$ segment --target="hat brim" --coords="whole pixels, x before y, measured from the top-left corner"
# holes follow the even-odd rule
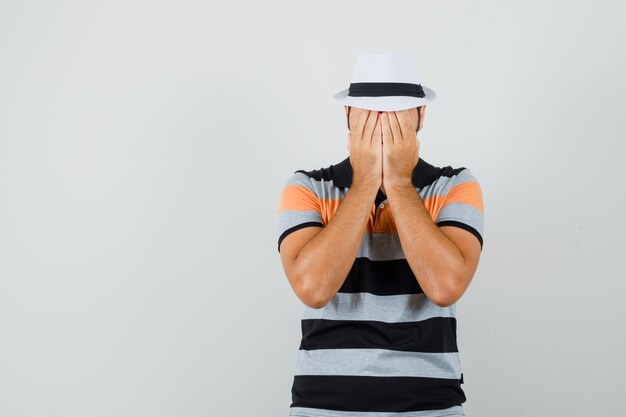
[[[398,111],[420,106],[426,104],[434,100],[437,96],[433,90],[427,87],[422,86],[424,93],[424,97],[400,96],[363,97],[356,97],[348,96],[349,89],[347,88],[336,93],[333,97],[335,100],[347,105],[369,110],[382,111]]]

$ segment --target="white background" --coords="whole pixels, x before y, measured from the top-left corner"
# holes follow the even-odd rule
[[[0,2],[0,416],[118,416],[286,416],[300,335],[300,304],[281,269],[276,232],[278,199],[283,183],[297,169],[318,169],[348,156],[344,110],[331,96],[348,85],[358,51],[382,52],[408,49],[416,54],[422,83],[438,92],[437,99],[426,108],[419,155],[432,164],[469,167],[482,185],[485,208],[484,251],[474,279],[457,306],[458,336],[468,402],[463,404],[468,417],[621,415],[626,364],[624,242],[626,207],[622,181],[625,160],[626,58],[624,19],[626,8],[621,1],[318,1],[314,2],[106,1],[5,1]]]

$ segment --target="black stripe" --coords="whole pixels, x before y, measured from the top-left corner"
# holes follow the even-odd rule
[[[354,97],[371,96],[369,97],[388,96],[409,96],[421,98],[425,96],[424,90],[420,84],[392,82],[362,82],[358,83],[350,83],[348,96]]]
[[[373,349],[388,349],[411,352],[429,352],[433,353],[458,352],[456,333],[456,317],[434,317],[429,319],[412,322],[389,323],[380,321],[354,320],[301,319],[302,337],[299,349],[307,350],[326,349],[366,348]]]
[[[322,223],[316,222],[305,222],[292,227],[284,231],[280,236],[278,240],[278,251],[280,254],[280,245],[282,241],[285,237],[291,233],[303,228],[311,226],[324,227],[326,226]]]
[[[480,233],[473,227],[465,223],[457,221],[451,220],[447,220],[436,223],[437,226],[455,226],[463,229],[468,231],[478,238],[477,239],[480,241],[481,252],[483,247],[483,239]]]
[[[344,282],[338,292],[349,293],[367,292],[376,295],[390,295],[413,294],[424,293],[411,269],[406,259],[389,260],[381,261],[373,261],[365,257],[356,258]]]
[[[466,396],[460,385],[460,379],[431,378],[423,377],[391,377],[357,376],[295,375],[292,387],[292,403],[289,407],[306,407],[347,411],[374,412],[401,412],[441,409],[463,404],[466,400]]]
[[[352,185],[353,173],[353,169],[350,162],[349,156],[338,163],[318,169],[310,170],[299,170],[294,172],[300,172],[305,174],[316,181],[328,181],[332,180],[335,187],[349,187]],[[452,177],[467,168],[465,167],[454,168],[450,166],[441,167],[437,167],[429,163],[420,157],[412,172],[412,182],[415,187],[423,188],[433,183],[440,177]]]

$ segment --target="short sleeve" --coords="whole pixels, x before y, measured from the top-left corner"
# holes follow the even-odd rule
[[[325,227],[321,210],[320,200],[316,192],[311,179],[308,175],[300,171],[296,171],[286,182],[281,192],[278,210],[278,252],[280,252],[280,245],[283,239],[291,233],[302,228],[311,226],[320,227]]]
[[[471,232],[479,240],[482,251],[483,243],[483,226],[484,214],[482,190],[477,179],[468,168],[464,168],[453,178],[452,183],[444,200],[443,206],[439,213],[434,223],[438,226],[456,226]]]

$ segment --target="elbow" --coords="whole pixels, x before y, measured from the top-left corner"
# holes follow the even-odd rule
[[[440,289],[437,294],[433,298],[433,303],[440,307],[449,307],[456,303],[460,297],[459,292],[454,289],[455,288],[449,287],[445,287],[447,288]]]
[[[446,298],[437,298],[437,299],[433,301],[433,303],[440,307],[444,308],[449,307],[455,303],[456,301],[456,299]]]
[[[327,304],[327,300],[318,298],[307,298],[306,300],[302,298],[302,302],[310,308],[314,309],[318,309],[322,308]]]
[[[448,270],[441,274],[438,280],[439,286],[436,288],[434,296],[432,298],[433,303],[440,307],[449,307],[456,303],[461,297],[465,291],[469,279],[467,279],[462,271],[454,271]]]
[[[307,306],[314,309],[322,308],[328,303],[329,299],[321,289],[319,283],[319,279],[315,279],[315,277],[307,276],[303,276],[300,282],[300,285],[298,291],[298,298]]]
[[[313,309],[319,309],[324,307],[328,302],[327,298],[321,295],[318,291],[312,290],[301,290],[299,294],[300,300],[307,306]]]
[[[436,297],[433,301],[433,303],[440,307],[449,307],[454,304],[457,300],[456,298],[448,295],[445,295],[441,296],[441,295]]]

